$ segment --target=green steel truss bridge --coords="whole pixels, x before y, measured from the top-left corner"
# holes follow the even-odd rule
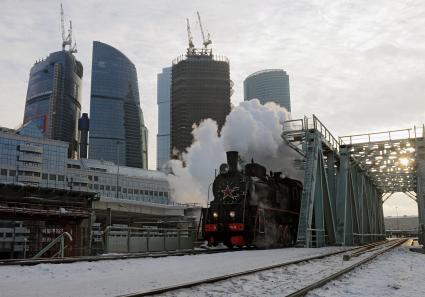
[[[425,225],[425,151],[424,126],[408,129],[339,137],[335,138],[315,115],[311,118],[298,119],[285,122],[283,136],[288,144],[304,156],[304,187],[302,197],[297,240],[298,245],[309,247],[318,247],[328,245],[351,245],[367,243],[385,238],[383,211],[382,205],[393,193],[402,192],[418,203],[419,223]]]

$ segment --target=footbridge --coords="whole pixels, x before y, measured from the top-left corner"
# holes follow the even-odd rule
[[[303,155],[304,182],[297,238],[298,245],[309,247],[318,247],[326,245],[348,245],[363,244],[385,238],[385,233],[382,204],[394,193],[401,192],[418,203],[419,223],[425,225],[425,151],[424,126],[408,129],[335,137],[315,115],[285,122],[283,135],[288,144]]]

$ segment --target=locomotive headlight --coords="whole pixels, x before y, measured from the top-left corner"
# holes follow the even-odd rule
[[[217,212],[213,212],[213,216],[214,218],[218,218],[218,213]]]
[[[233,218],[235,217],[235,211],[230,211],[229,214],[230,217]]]

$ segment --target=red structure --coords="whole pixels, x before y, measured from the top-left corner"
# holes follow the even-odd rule
[[[42,188],[41,187],[14,185],[2,185],[0,189],[0,223],[8,230],[8,245],[2,244],[0,251],[0,258],[28,258],[33,256],[53,240],[64,232],[68,232],[72,237],[72,241],[66,240],[65,256],[75,256],[88,255],[90,246],[91,200],[96,199],[94,193]],[[45,254],[46,257],[54,256],[60,247],[55,247]]]

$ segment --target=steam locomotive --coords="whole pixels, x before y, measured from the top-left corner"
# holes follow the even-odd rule
[[[249,164],[245,165],[243,170],[238,170],[238,152],[230,150],[227,154],[227,163],[220,165],[220,171],[212,185],[213,198],[208,207],[202,210],[202,227],[204,239],[208,241],[208,245],[213,246],[222,243],[229,247],[254,246],[260,248],[281,247],[295,244],[302,191],[302,183],[293,179],[281,177],[281,172],[271,172],[267,174],[265,167],[253,161]]]

